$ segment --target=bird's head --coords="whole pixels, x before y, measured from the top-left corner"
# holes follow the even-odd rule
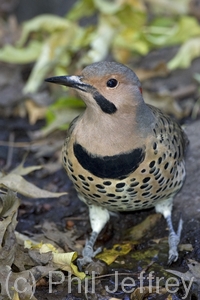
[[[114,62],[99,62],[90,65],[83,69],[82,73],[78,76],[73,75],[71,76],[60,76],[48,78],[47,77],[46,81],[67,86],[76,89],[81,98],[83,99],[87,107],[89,107],[95,110],[99,110],[100,109],[103,113],[112,115],[118,111],[126,113],[130,113],[131,107],[137,106],[143,102],[141,86],[139,79],[133,71],[127,67],[121,64]]]

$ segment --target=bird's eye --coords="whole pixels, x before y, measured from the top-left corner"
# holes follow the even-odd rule
[[[118,81],[116,79],[112,78],[108,80],[107,83],[107,87],[112,88],[116,87],[118,83]]]

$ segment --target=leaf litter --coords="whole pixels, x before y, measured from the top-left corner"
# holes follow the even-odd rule
[[[34,170],[37,170],[42,168],[42,166],[35,166],[24,168],[22,164],[20,166],[6,175],[1,172],[0,173],[0,187],[6,189],[4,188],[10,189],[23,195],[27,197],[34,198],[52,198],[59,197],[63,195],[66,195],[66,192],[60,193],[56,193],[45,190],[40,188],[29,182],[21,176],[28,174]]]

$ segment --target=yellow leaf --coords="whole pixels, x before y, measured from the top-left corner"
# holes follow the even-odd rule
[[[77,253],[75,252],[62,253],[61,254],[60,249],[58,249],[51,244],[49,243],[41,243],[35,244],[28,240],[29,241],[25,241],[24,246],[25,247],[29,249],[39,250],[40,254],[50,252],[52,252],[53,256],[52,262],[53,262],[55,267],[61,269],[61,270],[70,272],[81,279],[84,279],[86,275],[85,274],[84,272],[79,272],[77,266],[74,265],[73,262],[77,257]]]
[[[58,252],[58,249],[57,251],[56,247],[49,243],[45,243],[44,245],[43,243],[40,249],[40,253],[46,253],[50,251],[54,253]]]
[[[127,243],[129,244],[118,244],[114,245],[112,249],[104,249],[103,252],[97,255],[96,258],[100,259],[107,263],[109,265],[116,260],[117,257],[120,256],[128,254],[132,249],[133,244]]]
[[[60,268],[61,269],[65,271],[71,272],[73,274],[81,279],[84,279],[86,275],[85,274],[84,272],[79,272],[77,266],[73,264],[73,262],[77,257],[77,253],[75,252],[70,252],[68,253],[53,253],[53,260],[54,264]]]
[[[14,294],[12,300],[20,300],[19,295],[17,291],[14,291]]]

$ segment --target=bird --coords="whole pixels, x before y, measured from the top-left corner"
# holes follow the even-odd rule
[[[154,207],[157,213],[161,213],[166,220],[169,231],[168,241],[169,245],[168,264],[174,263],[178,258],[178,245],[180,241],[183,221],[180,217],[177,232],[175,232],[172,222],[172,213],[173,199],[182,187],[186,175],[184,154],[188,144],[187,135],[177,122],[157,108],[144,102],[141,84],[137,76],[132,69],[122,64],[112,61],[102,61],[86,66],[79,75],[66,75],[47,78],[45,81],[66,86],[75,89],[86,105],[85,111],[71,122],[62,151],[62,159],[64,167],[76,190],[79,198],[88,206],[92,233],[86,243],[78,262],[80,268],[85,265],[92,262],[95,255],[100,252],[101,248],[94,250],[94,245],[99,234],[109,220],[111,212],[143,210]]]

